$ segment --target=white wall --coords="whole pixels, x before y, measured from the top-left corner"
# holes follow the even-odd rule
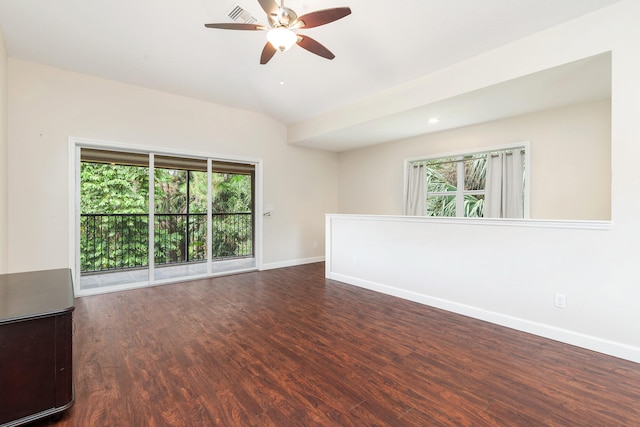
[[[257,158],[263,160],[264,203],[275,204],[276,210],[264,223],[264,268],[315,260],[324,255],[324,213],[337,209],[337,160],[335,154],[286,145],[286,128],[266,116],[49,67],[9,58],[9,181],[9,267],[11,271],[69,267],[69,173],[68,154],[69,136],[165,149],[225,156]]]
[[[8,60],[3,37],[2,31],[0,28],[0,274],[6,273],[8,269],[8,259],[7,255],[8,245],[8,138],[7,131],[8,111],[7,101],[8,95]]]
[[[446,153],[477,150],[488,147],[530,140],[531,170],[531,218],[540,219],[609,220],[611,216],[611,105],[608,99],[596,101],[440,132],[341,153],[339,157],[340,190],[339,199],[339,212],[398,215],[403,213],[403,160],[409,158],[424,157]]]
[[[612,250],[616,244],[608,222],[568,222],[512,220],[508,226],[494,220],[441,219],[393,216],[331,215],[328,219],[327,274],[329,278],[360,286],[602,352],[640,362],[640,322],[637,304],[640,292],[631,282],[618,283],[612,270]],[[564,310],[554,307],[554,293],[566,294],[567,306]]]
[[[454,221],[450,223],[391,217],[386,221],[370,218],[336,218],[328,237],[328,276],[355,284],[405,296],[604,352],[640,362],[640,273],[637,247],[640,240],[640,176],[637,165],[640,154],[640,127],[638,121],[640,100],[640,1],[624,0],[609,7],[468,60],[419,82],[422,94],[460,93],[608,51],[612,52],[611,188],[611,227],[604,230],[561,228],[511,226],[507,221],[481,225]],[[384,188],[370,188],[365,182],[363,190],[373,197],[402,185],[397,181]],[[567,309],[559,309],[552,306],[555,291],[567,294]],[[388,209],[389,205],[369,204],[370,208]],[[342,166],[340,186],[346,182]],[[395,159],[388,168],[397,168]],[[392,91],[384,96],[402,93]],[[356,266],[352,257],[359,258]]]

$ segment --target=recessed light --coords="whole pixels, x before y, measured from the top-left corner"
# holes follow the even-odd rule
[[[428,123],[430,124],[434,124],[439,122],[439,119],[434,117],[435,118],[432,118],[428,119]]]

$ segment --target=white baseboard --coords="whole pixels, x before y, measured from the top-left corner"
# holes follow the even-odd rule
[[[579,333],[487,310],[425,295],[374,282],[332,272],[327,272],[327,278],[412,301],[503,326],[554,340],[634,362],[640,363],[640,348],[618,343]]]
[[[316,257],[284,261],[272,263],[268,263],[262,264],[259,268],[261,271],[274,269],[281,268],[297,266],[307,264],[321,262],[325,262],[325,256],[319,256],[321,257]]]

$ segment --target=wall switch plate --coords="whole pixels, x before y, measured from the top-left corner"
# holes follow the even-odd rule
[[[554,303],[555,307],[560,308],[566,308],[566,295],[561,293],[555,293],[554,296]]]

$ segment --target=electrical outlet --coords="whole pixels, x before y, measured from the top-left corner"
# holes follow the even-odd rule
[[[554,303],[555,307],[560,308],[566,308],[567,299],[565,294],[559,293],[555,293],[554,296]]]
[[[358,266],[359,264],[359,258],[357,257],[353,257],[353,264],[354,266]]]

